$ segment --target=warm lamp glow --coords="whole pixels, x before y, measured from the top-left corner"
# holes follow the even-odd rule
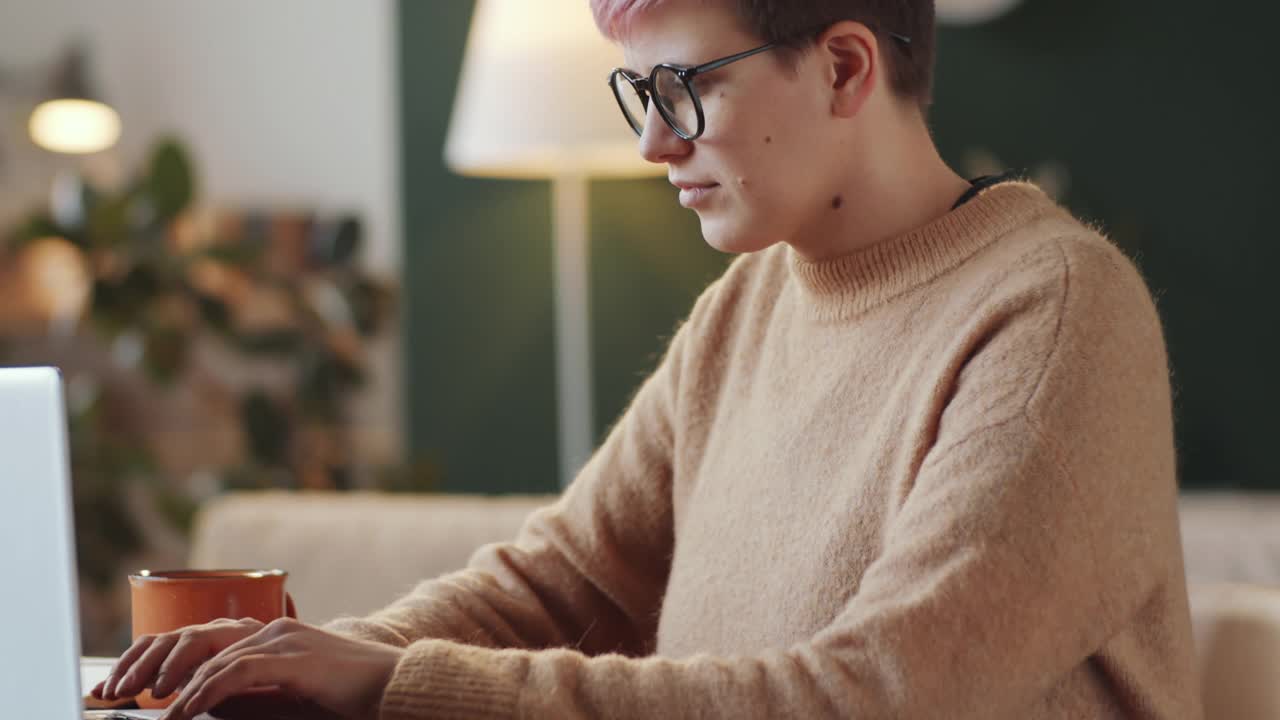
[[[29,129],[32,140],[41,147],[54,152],[73,154],[85,154],[99,152],[113,146],[121,135],[121,122],[117,113],[107,105],[96,101],[81,99],[57,99],[40,104],[31,115]]]
[[[1022,1],[1020,0],[937,0],[936,7],[936,13],[939,20],[944,23],[956,25],[974,25],[990,21],[1010,11]]]
[[[666,168],[646,162],[639,155],[637,139],[624,120],[606,82],[610,69],[623,64],[622,50],[602,37],[595,26],[586,0],[479,0],[475,8],[445,149],[449,167],[463,174],[501,177],[548,178],[569,175],[600,177],[663,175]]]
[[[27,300],[40,315],[51,320],[74,320],[84,312],[91,293],[92,282],[84,255],[75,245],[60,237],[46,237],[34,241],[26,247],[21,257],[20,265],[26,288]]]

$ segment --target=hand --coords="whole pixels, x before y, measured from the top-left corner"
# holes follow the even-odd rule
[[[265,689],[278,689],[343,718],[361,719],[376,716],[384,692],[404,652],[401,648],[337,635],[288,618],[275,621],[219,653],[196,671],[178,698],[163,716],[161,720],[186,720],[211,709],[232,697]]]
[[[110,701],[122,698],[130,698],[149,687],[156,698],[167,696],[185,682],[200,665],[228,647],[256,633],[264,627],[264,623],[251,618],[236,620],[223,619],[158,635],[145,635],[138,638],[116,663],[106,679],[92,689],[91,694],[98,699]]]

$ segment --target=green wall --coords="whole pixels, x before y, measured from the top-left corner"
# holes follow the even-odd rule
[[[985,27],[941,31],[937,99],[932,124],[945,157],[961,170],[974,150],[988,151],[1012,168],[1029,169],[1054,161],[1072,178],[1064,201],[1078,214],[1104,227],[1138,261],[1159,300],[1173,360],[1182,484],[1188,487],[1280,488],[1280,476],[1268,454],[1280,396],[1280,326],[1275,322],[1272,275],[1280,257],[1274,231],[1262,221],[1277,186],[1271,174],[1280,158],[1269,31],[1276,26],[1270,4],[1236,17],[1191,0],[1108,2],[1100,0],[1027,0],[1026,6]],[[468,0],[405,0],[400,7],[404,153],[406,344],[411,448],[442,469],[444,491],[509,492],[555,490],[557,475],[555,426],[549,185],[542,183],[463,179],[443,168],[441,151],[473,3]],[[611,425],[702,287],[719,273],[729,259],[704,245],[694,215],[678,208],[666,180],[593,183],[591,286],[598,435]]]
[[[1280,324],[1276,323],[1275,272],[1280,265],[1276,230],[1263,219],[1279,186],[1274,178],[1280,153],[1273,33],[1278,15],[1273,3],[1212,4],[1187,0],[1107,2],[1103,0],[1028,0],[1028,5],[996,23],[968,31],[947,31],[941,36],[936,134],[949,159],[962,156],[964,147],[984,143],[1013,167],[1029,167],[1049,159],[1065,164],[1073,178],[1066,201],[1076,213],[1101,225],[1137,260],[1158,300],[1173,364],[1181,482],[1184,487],[1280,488],[1280,471],[1270,456],[1280,402]]]

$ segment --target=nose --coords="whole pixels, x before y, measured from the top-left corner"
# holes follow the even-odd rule
[[[693,143],[682,138],[673,131],[657,110],[656,102],[651,101],[648,106],[644,129],[639,141],[639,147],[642,157],[652,163],[667,163],[685,156],[692,150]]]

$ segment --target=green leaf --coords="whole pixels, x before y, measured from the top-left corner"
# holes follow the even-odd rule
[[[132,316],[125,304],[124,297],[119,283],[96,279],[93,286],[92,303],[90,307],[91,319],[98,330],[108,341],[132,325]]]
[[[310,349],[300,357],[297,393],[301,411],[305,417],[332,423],[342,423],[341,412],[344,398],[348,390],[361,385],[364,381],[363,373],[359,369],[348,364],[339,357],[326,349]]]
[[[361,222],[355,216],[347,216],[337,220],[314,223],[311,235],[310,252],[313,261],[317,266],[326,267],[345,265],[353,259],[361,243],[363,234]]]
[[[161,279],[155,270],[147,266],[134,266],[123,278],[115,281],[103,279],[95,280],[91,311],[94,322],[104,334],[110,337],[130,327],[136,326],[144,321],[147,309],[152,306],[161,293],[162,287]]]
[[[7,236],[6,242],[10,247],[18,248],[40,238],[52,236],[62,237],[68,235],[67,231],[62,228],[50,217],[43,212],[32,215]]]
[[[245,353],[258,356],[274,356],[278,357],[294,355],[304,346],[304,338],[300,332],[292,330],[268,330],[245,333],[239,333],[235,335],[236,345]]]
[[[187,332],[175,327],[157,327],[150,330],[146,335],[143,363],[153,380],[162,384],[170,384],[180,375],[185,367],[190,344]]]
[[[186,151],[177,141],[167,140],[158,144],[152,152],[149,175],[145,180],[145,190],[151,203],[155,218],[158,224],[166,223],[175,217],[191,203],[195,194],[193,173]]]
[[[286,464],[288,457],[288,453],[291,442],[291,424],[288,415],[263,390],[255,389],[247,394],[242,401],[240,410],[243,430],[252,457],[260,464],[269,466]]]
[[[153,498],[157,509],[171,524],[185,535],[189,535],[198,507],[197,503],[166,485],[158,484],[153,490]]]
[[[197,256],[222,262],[240,268],[248,268],[260,260],[266,247],[260,243],[240,242],[233,243],[217,244],[209,247],[200,252]]]
[[[231,314],[228,305],[220,299],[208,296],[194,291],[192,295],[195,299],[196,305],[204,322],[217,332],[227,334],[231,333]]]
[[[392,311],[395,301],[393,293],[381,285],[367,278],[358,278],[340,287],[351,309],[357,331],[363,337],[368,338],[377,334]]]
[[[87,225],[85,237],[85,246],[92,248],[109,248],[124,247],[128,250],[132,237],[132,232],[129,200],[127,196],[108,199],[90,206],[87,212]]]
[[[331,422],[337,419],[339,403],[336,398],[338,392],[338,381],[334,364],[319,350],[310,350],[302,355],[299,361],[297,393],[301,411],[305,417]]]

